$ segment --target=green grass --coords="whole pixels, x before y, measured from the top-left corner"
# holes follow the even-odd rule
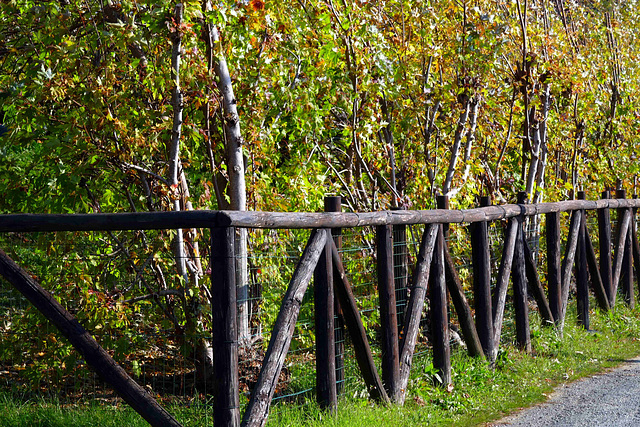
[[[525,354],[508,345],[501,351],[495,369],[482,360],[469,358],[463,351],[454,351],[452,357],[454,391],[447,392],[433,385],[432,376],[433,368],[429,357],[420,357],[415,360],[405,407],[384,407],[373,404],[363,397],[364,384],[351,385],[339,403],[339,409],[335,415],[324,413],[311,401],[303,405],[282,403],[273,407],[269,425],[314,426],[358,426],[369,427],[377,425],[411,426],[416,425],[476,425],[497,419],[519,408],[543,401],[556,385],[611,368],[629,358],[640,354],[640,311],[617,307],[615,313],[592,312],[590,333],[575,325],[575,319],[568,318],[562,339],[552,328],[540,328],[538,318],[531,316],[533,353]],[[42,400],[24,400],[0,393],[0,426],[7,426],[141,426],[146,425],[130,408],[105,405],[65,406]],[[212,414],[201,405],[189,408],[177,407],[168,409],[186,426],[212,425]],[[510,340],[511,324],[505,326],[505,339]]]

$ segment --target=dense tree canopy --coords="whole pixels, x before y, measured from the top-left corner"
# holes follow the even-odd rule
[[[0,4],[0,134],[0,212],[107,212],[199,209],[320,210],[324,194],[341,194],[350,209],[362,211],[402,207],[421,209],[432,207],[435,194],[449,194],[454,207],[469,207],[477,194],[491,194],[495,203],[514,202],[517,191],[526,190],[534,201],[566,200],[573,190],[586,190],[591,198],[619,180],[635,191],[640,84],[637,1],[574,0],[377,1],[327,0],[211,2],[206,0],[184,2],[53,0],[7,0]],[[196,230],[167,232],[173,239],[161,239],[179,262],[171,264],[156,258],[145,234],[109,235],[114,250],[125,258],[129,270],[146,270],[150,276],[130,302],[140,302],[154,287],[155,305],[177,330],[195,331],[202,327],[197,301],[207,301]],[[113,298],[117,289],[103,294]],[[85,302],[97,294],[86,293]]]
[[[434,193],[445,192],[464,205],[475,194],[488,191],[502,200],[512,200],[516,190],[538,190],[548,199],[563,198],[573,187],[595,190],[635,176],[634,131],[637,120],[638,49],[634,2],[530,1],[494,2],[374,2],[324,1],[224,3],[185,2],[183,22],[176,24],[173,3],[130,1],[99,3],[69,0],[44,2],[4,1],[0,29],[2,36],[0,85],[4,123],[11,131],[3,137],[0,182],[4,195],[2,212],[90,212],[98,202],[105,211],[171,209],[171,199],[186,193],[196,208],[227,207],[227,159],[222,125],[225,118],[208,54],[226,56],[235,91],[246,166],[248,206],[260,210],[317,210],[323,193],[343,193],[353,210],[383,209],[395,204],[428,207]],[[183,101],[180,160],[187,180],[179,195],[168,180],[174,110],[171,40],[181,37],[180,85]],[[208,23],[219,29],[220,45],[205,42]]]

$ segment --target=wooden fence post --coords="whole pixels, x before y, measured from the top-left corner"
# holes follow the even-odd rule
[[[427,224],[424,231],[421,242],[417,262],[412,277],[411,293],[407,306],[406,316],[402,331],[400,351],[400,394],[399,403],[403,403],[406,396],[406,391],[410,373],[416,341],[418,335],[421,317],[427,290],[427,283],[429,279],[431,267],[438,231],[438,224]]]
[[[210,229],[211,237],[211,285],[212,337],[214,365],[214,424],[222,426],[240,426],[239,405],[238,351],[237,308],[235,249],[234,239],[236,231],[234,227],[216,227]]]
[[[334,295],[334,309],[335,317],[334,324],[335,330],[334,334],[335,350],[336,388],[338,396],[343,392],[344,384],[344,353],[345,331],[344,320],[340,303],[336,295]],[[341,212],[342,208],[342,200],[341,196],[327,196],[324,200],[324,208],[325,212]],[[338,250],[342,250],[342,237],[340,228],[333,228],[331,232],[333,239]],[[337,280],[334,276],[334,281]],[[335,281],[334,288],[335,290]]]
[[[296,322],[299,314],[303,298],[320,256],[324,250],[326,241],[329,237],[323,228],[313,231],[289,283],[273,328],[269,344],[265,355],[257,382],[243,416],[242,425],[248,427],[261,427],[266,424],[270,406],[283,365],[292,340]]]
[[[473,357],[483,357],[485,356],[468,301],[467,301],[461,280],[456,269],[455,263],[449,251],[448,242],[449,224],[445,223],[443,225],[444,244],[445,276],[446,286],[457,315],[463,337],[467,347],[468,354]],[[439,195],[437,198],[437,205],[438,209],[449,209],[449,204],[448,197]]]
[[[152,426],[163,427],[177,427],[181,426],[147,391],[133,380],[125,371],[95,340],[84,328],[57,300],[54,296],[45,290],[34,280],[30,274],[18,266],[4,251],[0,250],[0,274],[20,292],[28,301],[62,333],[82,356],[103,381],[111,385],[116,392],[139,414]]]
[[[612,273],[611,230],[610,209],[607,207],[598,209],[599,244],[600,259],[599,260],[600,272],[603,284],[606,291],[609,304],[612,309],[614,302],[613,292]],[[611,195],[610,191],[604,190],[601,195],[602,199],[610,199]]]
[[[512,277],[514,292],[514,302],[516,326],[516,338],[518,346],[523,350],[527,352],[531,352],[531,347],[528,312],[528,303],[527,284],[526,269],[524,255],[524,241],[523,216],[517,217],[518,225],[514,254],[512,272]],[[518,204],[524,204],[528,198],[526,192],[518,192]]]
[[[314,291],[316,346],[316,380],[317,400],[321,408],[335,411],[337,407],[337,400],[335,356],[334,299],[332,252],[331,239],[327,237],[324,249],[320,255],[314,274]],[[325,229],[328,237],[330,230]]]
[[[376,368],[371,350],[363,323],[343,265],[335,243],[332,242],[332,250],[335,284],[335,293],[342,305],[345,324],[350,335],[353,344],[356,360],[360,368],[365,383],[371,398],[386,404],[390,402]]]
[[[546,214],[546,231],[547,253],[547,276],[549,300],[550,307],[556,326],[559,326],[562,310],[561,270],[561,243],[560,220],[560,213],[556,212]]]
[[[586,214],[584,210],[580,210],[581,220],[578,238],[578,243],[576,258],[576,281],[577,293],[576,297],[577,301],[577,319],[579,324],[588,330],[589,328],[589,291],[588,276],[587,253],[586,230]],[[586,196],[584,191],[579,191],[577,194],[579,200],[586,200]]]
[[[408,256],[407,233],[407,226],[403,224],[393,225],[393,256],[394,276],[396,305],[398,330],[401,330],[404,320],[405,309],[408,301]],[[392,208],[392,210],[403,210],[400,208]]]
[[[429,295],[430,299],[431,332],[433,348],[433,361],[434,367],[438,372],[442,386],[448,388],[451,383],[451,372],[449,330],[445,276],[444,257],[444,241],[443,226],[438,224],[438,231],[432,263],[432,275],[433,279],[430,283]]]
[[[488,226],[487,222],[477,222],[470,224],[470,231],[472,251],[474,302],[477,332],[485,355],[489,357],[492,353],[494,346],[493,340],[494,336],[491,296],[491,275],[490,250],[488,236]],[[480,201],[480,206],[489,206],[490,202],[488,197],[482,197]]]
[[[623,297],[626,303],[633,309],[635,302],[633,284],[633,279],[632,244],[632,231],[633,227],[631,225],[626,228],[626,239],[624,243],[624,251],[622,261],[622,268],[620,276],[621,284],[621,289]],[[626,191],[622,189],[616,191],[616,198],[621,199],[626,199]],[[624,216],[626,211],[633,211],[629,208],[618,209],[618,221]],[[620,225],[619,233],[624,232],[622,229],[622,225]]]
[[[640,244],[638,240],[637,221],[636,223],[637,213],[637,207],[632,210],[631,228],[632,227],[632,245],[633,258],[635,281],[638,282],[640,277]],[[638,195],[634,193],[633,198],[637,200]]]
[[[399,346],[396,301],[396,292],[394,280],[393,226],[389,225],[382,225],[377,227],[377,263],[378,287],[382,336],[382,379],[391,401],[396,402],[399,397]]]

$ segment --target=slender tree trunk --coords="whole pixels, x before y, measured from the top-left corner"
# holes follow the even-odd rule
[[[230,73],[224,56],[218,31],[213,26],[212,36],[216,49],[214,56],[214,70],[218,78],[218,88],[222,96],[223,112],[223,125],[227,156],[227,169],[229,177],[229,186],[230,210],[246,211],[246,192],[244,158],[242,145],[243,141],[240,130],[240,122],[237,110],[237,101],[233,91]],[[236,257],[237,273],[236,277],[238,310],[238,337],[241,343],[246,344],[250,338],[249,324],[250,308],[248,297],[247,229],[239,228],[237,232],[236,247]]]
[[[451,154],[449,165],[443,185],[442,190],[443,195],[448,195],[450,190],[457,163],[460,156],[460,147],[465,127],[470,111],[471,105],[469,101],[466,101],[464,107],[464,111],[460,114],[455,134],[454,143]]]

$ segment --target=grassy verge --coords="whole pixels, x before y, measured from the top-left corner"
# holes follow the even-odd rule
[[[269,425],[315,426],[430,425],[475,425],[497,419],[513,410],[545,400],[546,396],[556,385],[602,371],[640,353],[640,311],[620,307],[613,313],[592,312],[591,333],[575,326],[575,319],[567,319],[564,336],[560,338],[552,328],[540,328],[537,319],[532,318],[532,337],[534,352],[529,356],[507,345],[501,352],[494,370],[483,361],[469,358],[463,351],[455,351],[452,356],[454,390],[448,393],[433,385],[432,378],[433,367],[428,356],[416,359],[409,387],[409,396],[404,407],[379,407],[362,398],[364,386],[355,386],[341,401],[336,415],[329,415],[320,411],[315,404],[295,405],[281,404],[274,407]],[[134,412],[127,408],[98,405],[62,407],[46,401],[26,401],[0,394],[0,426],[11,426],[141,426],[146,425]],[[182,408],[169,408],[185,426],[212,425],[211,412],[202,408]],[[512,329],[505,325],[506,332]]]

